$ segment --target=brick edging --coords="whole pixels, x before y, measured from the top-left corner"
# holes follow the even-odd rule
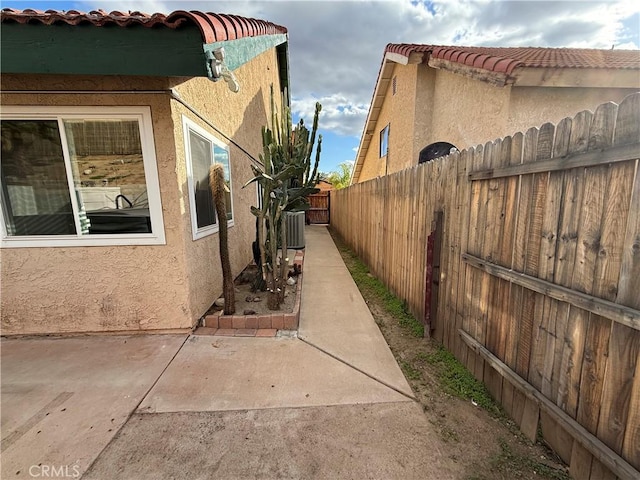
[[[227,316],[223,315],[223,311],[205,316],[203,320],[203,329],[197,333],[211,335],[240,336],[275,336],[278,330],[284,330],[293,331],[298,330],[299,325],[301,296],[303,277],[302,273],[297,277],[295,293],[296,297],[291,314],[278,311],[271,313],[247,315],[236,314]],[[304,260],[304,250],[296,250],[293,265],[298,265],[302,272]]]

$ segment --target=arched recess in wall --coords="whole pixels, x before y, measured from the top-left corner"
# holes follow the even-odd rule
[[[454,150],[457,151],[457,147],[451,143],[445,142],[436,142],[427,146],[420,151],[418,164],[427,162],[443,156],[449,155],[453,149]]]

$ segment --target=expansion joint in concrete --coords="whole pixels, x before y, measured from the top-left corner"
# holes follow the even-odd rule
[[[113,439],[117,437],[120,432],[138,410],[142,402],[156,385],[182,349],[187,341],[192,336],[186,335],[183,341],[162,370],[158,375],[154,382],[140,398],[139,402],[135,406],[129,413],[127,417],[110,441],[106,443],[104,447],[88,466],[85,472],[90,471],[92,467],[111,443]]]
[[[405,392],[377,377],[363,370],[326,350],[319,346],[306,339],[299,334],[298,339],[310,346],[318,350],[324,354],[330,357],[355,370],[373,380],[383,385],[412,400],[417,402],[417,398],[413,395],[408,394]]]

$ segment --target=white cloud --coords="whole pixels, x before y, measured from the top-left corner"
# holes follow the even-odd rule
[[[101,8],[169,12],[176,9],[212,11],[230,13],[267,20],[288,27],[290,43],[290,71],[294,112],[310,122],[316,100],[323,104],[321,127],[341,135],[353,135],[359,137],[362,131],[386,43],[420,43],[450,45],[572,47],[585,48],[639,48],[640,11],[633,1],[481,1],[453,0],[430,2],[412,2],[408,0],[370,1],[229,1],[208,2],[184,1],[130,1],[107,2],[99,0],[83,3],[91,8]]]
[[[361,133],[363,120],[366,116],[368,111],[368,104],[364,103],[359,105],[354,104],[350,99],[342,95],[330,95],[317,98],[309,97],[299,99],[293,96],[292,103],[292,115],[303,118],[307,122],[311,123],[315,110],[315,106],[316,102],[320,102],[322,107],[319,124],[323,130],[329,130],[341,135],[358,137]]]

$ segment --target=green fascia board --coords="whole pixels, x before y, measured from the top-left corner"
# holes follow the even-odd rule
[[[231,72],[235,70],[257,56],[266,51],[276,47],[288,41],[286,34],[273,34],[253,37],[244,37],[240,39],[216,42],[209,44],[204,44],[203,46],[207,59],[212,59],[214,51],[222,47],[225,49],[225,58],[224,63]],[[207,62],[208,77],[212,76],[209,62]]]
[[[55,24],[51,25],[2,23],[0,29],[0,72],[5,73],[37,73],[60,74],[176,76],[207,76],[206,65],[202,52],[202,39],[199,31],[195,26],[176,29],[135,26],[124,28],[113,25],[104,26]]]
[[[210,59],[217,48],[225,47],[225,63],[230,70],[234,70],[258,55],[287,41],[287,36],[283,34],[268,35],[204,44],[198,27],[190,26],[174,29],[164,27],[150,28],[134,25],[124,28],[114,25],[105,26],[56,24],[52,25],[5,23],[0,25],[0,73],[110,75],[177,76],[193,77],[200,76],[211,78]]]

